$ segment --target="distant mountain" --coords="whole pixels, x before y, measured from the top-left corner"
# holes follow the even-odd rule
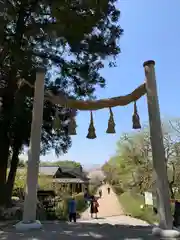
[[[85,171],[89,172],[97,170],[100,170],[102,166],[101,164],[89,164],[87,165],[83,165],[83,169],[85,169]]]

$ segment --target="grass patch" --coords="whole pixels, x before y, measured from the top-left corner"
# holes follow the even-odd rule
[[[152,207],[148,207],[148,206],[142,209],[139,207],[142,205],[144,205],[144,197],[140,195],[133,193],[129,192],[125,192],[119,196],[119,200],[123,207],[126,214],[128,214],[135,218],[138,218],[152,224],[153,223],[158,221],[158,215],[154,214],[153,209]]]

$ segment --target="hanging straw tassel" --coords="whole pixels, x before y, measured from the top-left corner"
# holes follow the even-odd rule
[[[111,134],[112,134],[116,133],[115,129],[115,125],[112,109],[110,108],[109,107],[110,115],[108,122],[108,127],[106,131],[106,133]]]
[[[55,130],[60,130],[61,124],[61,122],[59,116],[58,108],[56,108],[55,119],[54,117],[53,128]]]
[[[140,118],[138,114],[136,102],[134,102],[134,113],[132,119],[133,125],[133,129],[141,129]]]
[[[69,135],[77,135],[77,134],[76,130],[77,126],[75,118],[75,116],[71,111],[70,119],[69,128],[68,126]]]
[[[89,139],[95,139],[96,137],[95,129],[93,119],[93,115],[91,110],[90,121],[90,123],[87,136],[85,136]]]

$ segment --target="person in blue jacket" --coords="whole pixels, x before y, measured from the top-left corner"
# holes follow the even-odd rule
[[[74,197],[72,197],[69,201],[68,205],[69,215],[69,221],[72,222],[72,219],[75,223],[76,221],[76,202]]]

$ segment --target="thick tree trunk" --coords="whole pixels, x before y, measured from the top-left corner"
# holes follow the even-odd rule
[[[11,203],[11,199],[13,191],[13,188],[15,180],[17,169],[19,161],[18,154],[19,156],[19,148],[15,148],[13,151],[13,153],[11,163],[10,170],[9,172],[7,181],[6,186],[6,206],[9,206]]]
[[[5,140],[0,141],[0,154],[1,152],[0,157],[0,191],[1,195],[0,200],[0,206],[3,206],[5,203],[6,187],[7,168],[8,163],[9,151],[9,141],[7,139],[3,139]]]
[[[0,199],[0,206],[2,206],[5,204],[6,186],[7,168],[8,164],[9,150],[10,142],[9,138],[10,120],[11,105],[10,104],[11,99],[8,99],[5,95],[4,98],[3,107],[1,111],[2,117],[2,119],[0,123],[0,193],[2,193]]]
[[[15,92],[17,88],[16,82],[17,68],[17,61],[16,56],[17,54],[13,55],[11,55],[10,64],[11,64],[11,68],[9,69],[9,73],[7,72],[6,80],[7,86],[3,89],[2,87],[1,97],[3,97],[3,105],[1,111],[2,119],[0,123],[0,191],[1,195],[0,200],[0,204],[1,206],[5,204],[6,197],[6,180],[8,161],[9,154],[10,140],[10,132],[11,122],[13,117],[14,97]],[[15,43],[14,45],[15,53],[17,53],[16,49],[17,51],[18,46],[21,46],[21,42],[23,35],[25,25],[24,24],[26,11],[22,5],[19,11],[19,16],[16,25],[16,32],[14,37]],[[6,50],[4,56],[3,54],[3,59],[4,59],[7,53],[7,51]]]
[[[9,154],[10,140],[10,131],[11,123],[13,116],[14,95],[13,86],[14,88],[14,86],[9,80],[9,84],[5,90],[4,88],[3,99],[3,105],[1,110],[1,114],[2,118],[0,124],[0,193],[2,193],[0,199],[0,206],[5,205],[6,195],[6,186],[7,170]]]

